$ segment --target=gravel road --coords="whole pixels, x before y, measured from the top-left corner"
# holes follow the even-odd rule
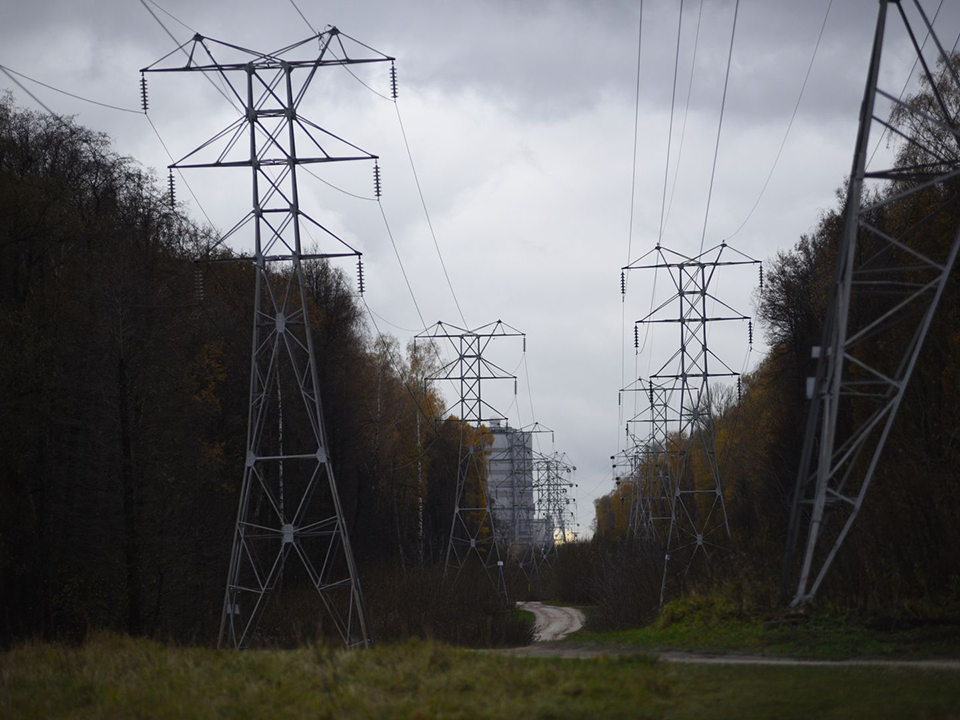
[[[584,617],[580,611],[574,608],[545,605],[536,601],[517,603],[520,608],[533,613],[535,617],[535,642],[547,642],[561,639],[583,627]]]

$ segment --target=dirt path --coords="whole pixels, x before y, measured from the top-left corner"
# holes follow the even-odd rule
[[[519,607],[534,614],[535,618],[534,641],[538,643],[560,640],[583,627],[584,619],[583,613],[574,608],[545,605],[536,601],[518,603]]]
[[[777,666],[842,667],[876,667],[960,671],[960,660],[942,659],[920,660],[889,660],[875,659],[823,660],[732,654],[712,655],[672,651],[657,651],[634,646],[606,646],[563,644],[539,642],[509,651],[522,656],[579,659],[588,659],[606,656],[651,655],[664,662],[687,664],[750,665]]]

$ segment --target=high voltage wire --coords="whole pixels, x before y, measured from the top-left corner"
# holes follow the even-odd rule
[[[410,147],[404,127],[398,104],[394,103],[395,108],[404,143],[415,181],[418,192],[425,215],[430,233],[434,243],[446,281],[461,319],[467,328],[468,324],[463,313],[446,267],[426,204]]]
[[[688,117],[699,44],[700,31],[702,18],[703,0],[700,0],[694,42],[694,47],[691,62],[683,120],[680,137],[678,153],[670,195],[670,199],[667,206],[666,218],[664,220],[664,229],[668,225],[681,164]]]
[[[51,117],[65,125],[68,125],[62,118],[8,73],[11,72],[50,89],[75,98],[113,109],[141,114],[140,112],[102,103],[71,93],[67,92],[28,77],[0,65],[1,70],[48,113]],[[193,303],[171,306],[151,306],[155,307],[198,307],[213,325],[217,331],[226,342],[233,344],[232,339],[227,336],[216,319],[209,312],[202,302],[198,301]],[[180,174],[185,184],[210,225],[214,227],[212,223],[187,182]],[[169,157],[169,152],[160,134],[148,116],[146,116],[158,139]]]
[[[679,64],[679,59],[681,39],[683,8],[683,0],[680,0],[678,16],[677,36],[670,111],[668,130],[668,137],[664,175],[659,229],[657,243],[659,247],[663,234],[669,171],[673,129],[673,124],[676,101],[676,92]]]
[[[639,17],[638,40],[635,98],[635,107],[632,162],[631,185],[630,218],[628,233],[628,249],[626,261],[630,263],[632,259],[632,244],[635,203],[636,171],[637,163],[640,92],[642,45],[643,11],[643,0],[640,0],[639,9]]]
[[[344,67],[354,79],[373,93],[386,100],[390,100],[394,105],[402,137],[428,227],[432,239],[449,289],[460,317],[466,328],[467,323],[451,280],[441,251],[427,206],[407,136],[398,104],[395,99],[385,96],[370,86],[344,65]],[[316,32],[312,25],[297,5],[295,0],[289,0],[293,6],[310,29]],[[338,57],[331,47],[330,52]],[[392,243],[394,237],[390,234]]]
[[[69,92],[60,89],[29,77],[4,66],[0,65],[0,70],[46,111],[52,117],[64,123],[59,115],[52,110],[33,93],[15,78],[11,73],[15,74],[49,89],[76,99],[115,110],[140,114],[142,112],[100,102]],[[178,174],[212,229],[216,231],[216,227],[205,210],[182,172],[178,169]],[[172,163],[174,160],[155,125],[146,113],[142,113],[146,118]]]
[[[466,327],[466,321],[448,273],[426,204],[410,146],[406,134],[398,104],[395,99],[386,97],[371,87],[344,65],[344,67],[356,81],[380,97],[392,101],[396,111],[398,122],[423,209],[434,245],[449,288],[461,319]],[[382,203],[377,197],[377,203],[389,238],[408,291],[424,330],[427,326],[406,271]],[[385,342],[384,337],[377,324],[375,315],[365,298],[361,298],[367,310],[374,328],[381,342]],[[407,383],[403,381],[406,388],[421,414],[425,419],[430,419]],[[312,31],[316,31],[300,9],[294,0],[289,0],[299,15]],[[442,364],[436,345],[430,342],[430,347],[437,359]],[[462,453],[463,430],[461,426],[460,440]],[[530,394],[529,377],[527,374],[527,389]],[[533,412],[532,395],[530,395],[531,413]],[[436,440],[440,437],[435,426]],[[331,53],[337,58],[336,52],[330,48]],[[402,378],[402,374],[395,368],[398,376]],[[525,352],[521,361],[526,362]],[[515,396],[511,407],[517,402]],[[519,404],[517,404],[517,413],[519,418]],[[400,327],[384,320],[395,327]],[[388,352],[391,363],[392,358]]]
[[[635,107],[631,180],[630,210],[629,214],[627,264],[632,261],[632,248],[633,226],[636,197],[636,174],[638,147],[638,138],[642,45],[643,15],[643,0],[639,1],[639,17],[637,39],[637,62],[635,92]],[[621,304],[621,377],[620,388],[624,387],[625,383],[626,314],[625,303],[627,277],[625,274],[623,281]],[[620,427],[623,423],[623,416],[622,403],[618,403],[618,416],[617,439],[616,446],[619,453],[620,447]]]
[[[58,115],[12,75],[16,75],[51,90],[78,100],[118,111],[140,114],[142,111],[105,103],[63,90],[18,72],[0,64],[0,70],[53,118],[60,120]],[[426,204],[398,105],[394,101],[399,125],[431,236],[449,288],[461,319],[466,326],[466,321],[446,267]],[[184,54],[188,54],[170,30],[149,6],[148,2],[187,30],[196,31],[153,0],[139,0],[144,8]],[[427,327],[406,273],[382,205],[378,202],[387,232],[421,323]],[[177,168],[178,174],[210,227],[216,231],[215,225],[181,170]],[[372,201],[378,199],[352,193],[327,181],[305,168],[311,176],[328,186],[344,194],[359,199]],[[149,115],[143,113],[157,138],[171,162],[175,161],[167,145]],[[239,113],[232,99],[210,78],[204,74],[221,96]],[[532,414],[534,413],[525,354],[522,361],[525,365],[528,395]],[[372,92],[387,100],[392,100],[373,89],[344,66],[354,78]],[[384,336],[379,330],[372,310],[364,299],[365,306],[371,315],[371,319],[379,337],[383,340]],[[291,3],[309,27],[316,32],[295,2]],[[201,307],[205,314],[210,317],[206,309]]]
[[[318,32],[314,26],[312,25],[294,0],[290,0],[291,4],[299,15],[312,31],[316,34],[318,34]]]
[[[405,269],[392,232],[383,208],[382,202],[378,202],[378,207],[382,216],[385,228],[393,249],[405,283],[412,300],[418,316],[425,332],[427,326]]]
[[[730,71],[732,59],[740,0],[736,0],[726,69],[717,135],[708,194],[703,228],[700,245],[700,252],[702,254],[708,222],[719,149]]]
[[[192,28],[183,22],[156,2],[153,0],[146,0],[149,2],[166,15],[186,29],[192,32],[196,33],[196,31]]]
[[[19,72],[7,66],[0,65],[0,69],[12,80],[16,82],[11,76],[11,73],[36,84],[58,93],[92,104],[107,108],[134,114],[141,114],[140,110],[123,107],[95,100],[72,93],[53,86]],[[23,86],[17,83],[22,89]]]
[[[203,215],[212,229],[219,235],[220,233],[207,213],[180,168],[176,168],[178,175],[181,179]],[[175,161],[167,146],[149,115],[144,114],[165,152],[172,163],[176,162]]]
[[[747,223],[758,206],[771,180],[783,151],[799,109],[804,92],[812,70],[834,0],[829,1],[817,38],[813,52],[804,77],[792,114],[770,170],[756,200],[747,215],[735,231],[728,236],[725,241],[729,240],[736,236]]]

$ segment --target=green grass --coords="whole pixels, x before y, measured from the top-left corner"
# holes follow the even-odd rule
[[[513,612],[515,617],[525,626],[533,628],[535,622],[535,615],[530,611],[519,609],[515,609]]]
[[[232,652],[200,648],[179,648],[113,635],[97,635],[80,648],[30,643],[0,655],[0,717],[127,717],[492,718],[515,717],[552,718],[639,717],[689,718],[868,717],[960,717],[960,673],[876,668],[767,667],[672,665],[641,655],[583,660],[529,658],[494,652],[473,652],[425,642],[413,642],[352,653],[318,649]]]
[[[876,658],[881,659],[960,659],[960,622],[935,622],[868,625],[846,617],[824,614],[773,619],[761,617],[742,617],[721,599],[693,595],[667,605],[657,620],[645,627],[613,632],[598,632],[587,629],[573,635],[565,642],[569,644],[616,646],[646,651],[675,650],[703,653],[735,653],[822,659]]]

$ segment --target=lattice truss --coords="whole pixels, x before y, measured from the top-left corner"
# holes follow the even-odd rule
[[[538,493],[538,504],[548,532],[546,553],[540,553],[547,558],[556,551],[557,546],[574,540],[577,534],[576,503],[571,491],[576,486],[572,478],[576,469],[565,453],[537,453],[534,460],[535,483]]]
[[[698,557],[708,558],[713,552],[726,549],[730,537],[717,453],[713,413],[715,401],[710,381],[717,379],[735,379],[740,376],[709,347],[708,325],[718,322],[749,322],[749,318],[718,298],[710,289],[719,268],[759,264],[756,260],[723,242],[692,257],[659,245],[622,270],[665,270],[673,294],[637,321],[637,325],[673,324],[679,328],[679,344],[664,363],[645,382],[655,386],[651,406],[650,433],[644,447],[652,450],[656,472],[670,474],[669,522],[666,534],[664,584],[671,573],[685,576]],[[663,478],[655,476],[641,482],[636,516],[640,522],[645,515],[663,517]],[[709,470],[709,479],[698,483],[689,462],[694,445],[700,448]],[[631,471],[636,474],[648,463],[647,452],[636,450],[630,460]],[[644,381],[639,379],[632,389],[643,387]]]
[[[958,117],[960,78],[919,2],[882,0],[879,9],[846,202],[843,228],[821,345],[812,349],[818,370],[807,382],[811,404],[789,528],[782,587],[783,598],[796,605],[812,601],[861,509],[960,247],[958,196],[960,169]],[[902,99],[881,88],[879,78],[892,76],[883,61],[888,53],[899,78],[915,58],[925,93]],[[884,136],[893,145],[895,166],[869,168],[871,156]],[[913,57],[903,58],[903,42],[913,50]],[[918,41],[918,31],[929,34],[924,45]]]
[[[629,494],[631,503],[628,520],[628,533],[632,538],[653,541],[665,540],[669,531],[673,490],[671,477],[676,458],[670,440],[671,424],[678,424],[677,418],[671,414],[671,400],[676,389],[676,383],[658,384],[652,380],[639,379],[623,389],[623,393],[640,393],[648,403],[647,409],[637,413],[628,420],[626,428],[627,446],[614,466],[616,484],[621,491],[621,498]]]
[[[461,434],[454,508],[445,561],[445,574],[453,574],[454,583],[469,562],[477,562],[484,570],[499,594],[505,598],[504,553],[501,549],[485,480],[487,476],[484,424],[506,425],[507,419],[482,398],[483,381],[513,380],[516,385],[516,377],[484,356],[493,340],[514,337],[523,338],[525,351],[525,334],[499,320],[472,330],[439,321],[415,338],[443,345],[452,352],[453,358],[424,380],[455,382],[459,391],[459,398],[441,414],[449,415],[454,411],[460,422]]]
[[[310,328],[310,305],[302,261],[360,254],[300,208],[298,170],[313,165],[376,158],[304,117],[299,110],[318,71],[328,66],[394,61],[332,28],[274,52],[264,53],[198,35],[141,72],[148,73],[200,73],[240,109],[237,119],[170,167],[179,170],[199,168],[245,169],[251,176],[253,207],[215,245],[242,237],[254,248],[250,256],[221,252],[210,261],[248,263],[255,272],[255,287],[248,431],[239,506],[221,622],[220,643],[239,648],[249,645],[259,633],[270,598],[284,588],[312,588],[327,616],[347,647],[370,643],[362,595],[333,470],[323,418],[313,333]],[[313,241],[310,252],[304,252],[304,233]]]
[[[516,575],[522,574],[529,583],[537,580],[544,565],[549,565],[556,549],[553,524],[548,518],[546,512],[546,489],[543,458],[547,456],[533,447],[533,441],[538,435],[550,433],[552,446],[554,432],[537,421],[517,431],[528,438],[523,444],[531,449],[523,464],[524,479],[521,485],[525,490],[529,482],[529,496],[521,502],[523,525],[519,534],[519,541],[512,546],[510,557],[516,564]]]

